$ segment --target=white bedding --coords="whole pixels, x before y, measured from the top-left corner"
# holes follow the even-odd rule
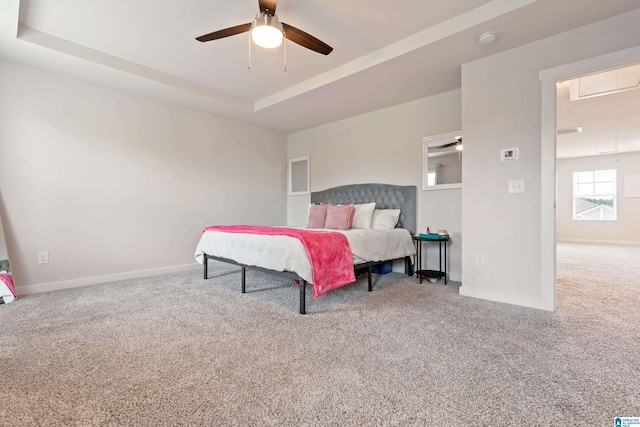
[[[195,259],[202,264],[204,259],[204,253],[233,260],[239,263],[251,266],[257,266],[277,271],[287,271],[294,272],[308,282],[312,283],[312,275],[311,266],[302,243],[296,237],[268,235],[228,233],[214,231],[207,231],[202,235],[195,252]],[[354,264],[373,261],[381,261],[400,258],[415,254],[415,249],[409,230],[396,228],[392,230],[358,229],[343,230],[338,231],[346,236],[351,248]],[[335,231],[337,230],[316,230],[320,232]]]

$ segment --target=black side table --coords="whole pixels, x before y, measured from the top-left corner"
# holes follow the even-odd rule
[[[435,236],[423,237],[418,235],[412,237],[416,244],[416,256],[417,260],[416,265],[417,265],[416,274],[421,284],[423,279],[438,279],[444,276],[445,282],[445,286],[448,282],[447,267],[447,243],[451,238],[448,236]],[[438,242],[439,246],[439,270],[422,270],[422,242]],[[443,246],[444,248],[444,271],[442,263]]]

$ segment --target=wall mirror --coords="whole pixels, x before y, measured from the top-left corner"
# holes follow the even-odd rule
[[[423,190],[433,190],[462,188],[462,131],[455,131],[423,138]]]
[[[289,159],[288,174],[288,194],[292,196],[301,195],[306,195],[310,194],[310,177],[309,156]]]
[[[15,290],[11,270],[4,231],[2,225],[2,218],[0,218],[0,304],[8,303],[13,301],[15,297]]]

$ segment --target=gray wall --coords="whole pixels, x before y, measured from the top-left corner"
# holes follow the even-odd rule
[[[450,257],[450,273],[453,280],[460,280],[460,259],[462,243],[461,224],[461,189],[430,191],[422,191],[422,137],[460,130],[460,89],[450,92],[369,113],[288,135],[287,152],[288,159],[310,155],[311,190],[316,191],[340,185],[363,183],[383,183],[401,185],[416,185],[418,189],[417,226],[420,231],[429,226],[432,230],[447,229],[452,237]],[[302,225],[306,224],[309,196],[288,196],[288,225]],[[437,267],[438,255],[435,248],[430,246],[427,255],[430,268]]]
[[[237,223],[283,225],[286,221],[286,137],[276,132],[164,103],[153,99],[127,94],[51,73],[0,61],[0,178],[5,218],[10,253],[18,291],[22,293],[101,282],[165,271],[169,268],[186,268],[195,263],[193,254],[202,230],[206,225]],[[49,251],[50,264],[37,265],[38,251]]]

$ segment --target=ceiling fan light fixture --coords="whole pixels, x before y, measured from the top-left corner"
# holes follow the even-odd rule
[[[281,45],[283,40],[283,27],[276,15],[270,15],[263,13],[259,13],[253,21],[251,32],[252,40],[259,46],[266,48],[275,48]]]
[[[460,142],[460,144],[456,145],[456,149],[457,151],[461,151],[463,150],[463,146]]]

